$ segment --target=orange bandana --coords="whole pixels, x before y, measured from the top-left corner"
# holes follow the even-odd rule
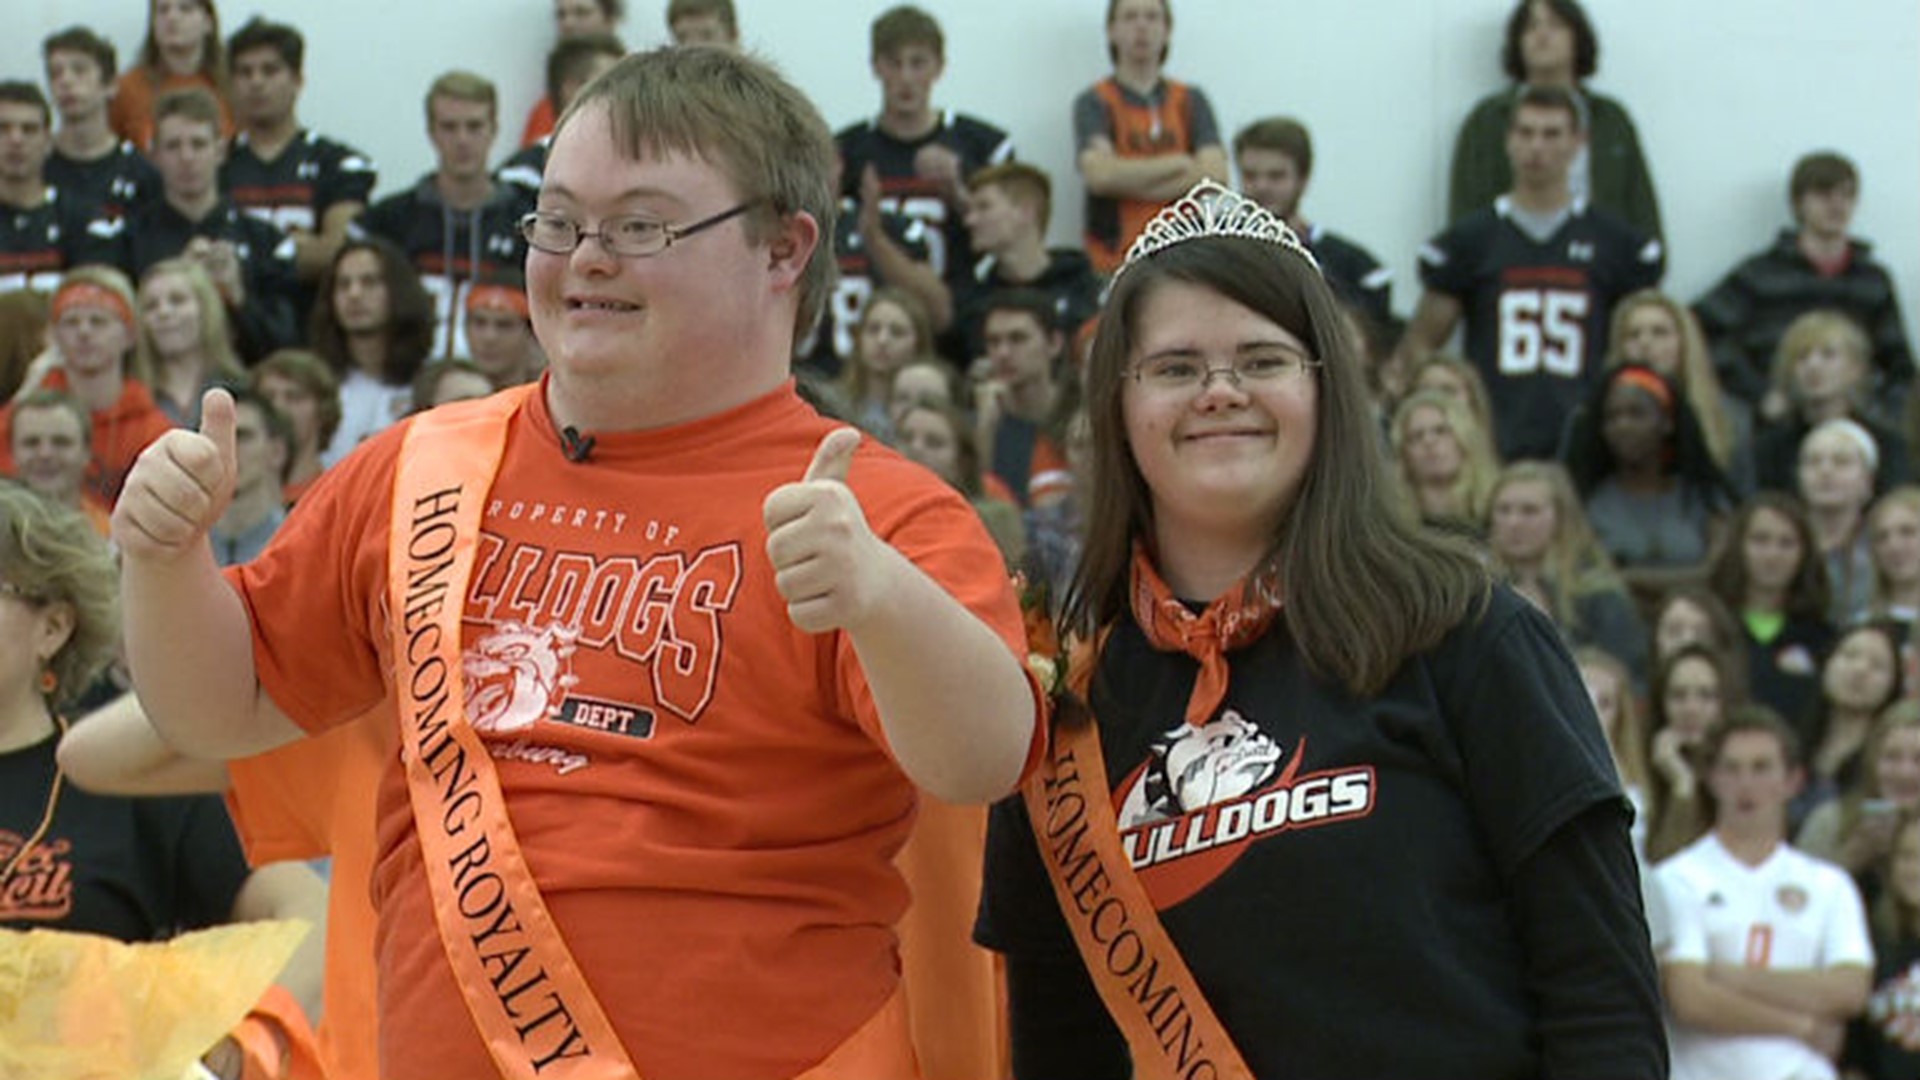
[[[1134,618],[1154,648],[1168,652],[1183,652],[1200,662],[1200,669],[1184,718],[1195,727],[1204,726],[1225,699],[1229,675],[1225,654],[1253,642],[1268,629],[1283,604],[1277,579],[1247,577],[1212,602],[1202,614],[1196,616],[1172,592],[1156,570],[1143,545],[1134,544],[1130,593]]]

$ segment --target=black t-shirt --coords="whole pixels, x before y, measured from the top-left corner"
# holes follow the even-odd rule
[[[220,185],[231,201],[245,212],[285,232],[319,230],[327,212],[340,203],[369,203],[378,175],[371,160],[351,147],[303,129],[271,161],[260,158],[245,133],[235,136],[220,172]]]
[[[1658,1004],[1626,835],[1627,815],[1606,745],[1582,683],[1549,621],[1503,587],[1483,616],[1459,627],[1431,652],[1411,659],[1378,696],[1365,701],[1309,674],[1282,621],[1249,648],[1230,655],[1231,683],[1222,709],[1203,732],[1186,727],[1182,714],[1198,668],[1186,655],[1155,651],[1130,619],[1114,630],[1091,692],[1127,852],[1157,904],[1186,893],[1159,912],[1168,932],[1255,1076],[1529,1078],[1542,1073],[1543,1007],[1558,988],[1536,986],[1538,919],[1522,924],[1513,882],[1547,842],[1575,818],[1597,818],[1616,841],[1620,871],[1595,884],[1553,931],[1611,943],[1638,933],[1638,943],[1582,983],[1635,985],[1638,1039],[1614,1039],[1629,1062],[1659,1058]],[[977,939],[1009,954],[1009,967],[1061,971],[1056,981],[1020,979],[1013,1008],[1082,1011],[1091,991],[1033,843],[1024,807],[1016,797],[993,807]],[[1090,1048],[1090,1060],[1111,1059],[1111,1049]]]
[[[1664,254],[1658,241],[1644,237],[1619,218],[1579,203],[1546,241],[1536,241],[1516,224],[1506,198],[1463,218],[1422,248],[1417,259],[1424,286],[1457,299],[1464,308],[1466,354],[1479,370],[1491,395],[1498,445],[1504,459],[1554,457],[1567,421],[1602,368],[1612,307],[1622,295],[1657,284],[1664,272]]]
[[[157,198],[162,186],[157,169],[129,142],[123,141],[103,157],[88,162],[70,158],[55,150],[42,169],[45,181],[63,192],[73,205],[75,212],[86,219],[122,217],[150,198]]]
[[[0,292],[31,288],[50,293],[55,289],[64,271],[78,264],[80,254],[85,250],[88,219],[55,188],[49,187],[43,200],[37,206],[22,208],[0,203]]]
[[[961,213],[947,202],[941,184],[918,177],[913,162],[918,151],[931,144],[943,145],[959,156],[961,184],[980,168],[1010,160],[1014,155],[1009,135],[997,127],[973,117],[948,111],[941,113],[937,125],[925,136],[904,142],[883,131],[872,121],[864,121],[841,131],[835,136],[843,163],[843,195],[857,198],[865,166],[873,164],[881,183],[883,209],[925,222],[929,230],[930,260],[936,272],[952,286],[964,282],[974,262],[970,238]]]
[[[996,292],[1012,289],[1034,290],[1053,301],[1056,327],[1070,339],[1080,326],[1099,311],[1105,283],[1082,250],[1058,248],[1048,250],[1048,263],[1039,276],[1029,281],[1012,281],[994,255],[984,256],[975,264],[964,285],[954,293],[954,320],[944,339],[944,350],[969,362],[986,354],[984,327],[988,307]]]
[[[227,812],[218,797],[128,798],[92,795],[68,781],[62,785],[50,829],[0,889],[0,925],[10,929],[57,929],[94,933],[129,942],[159,940],[181,931],[229,922],[235,898],[249,871]],[[55,770],[55,738],[0,756],[0,865],[9,860],[42,820]]]

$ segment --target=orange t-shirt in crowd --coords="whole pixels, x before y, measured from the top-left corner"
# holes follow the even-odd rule
[[[598,434],[588,461],[567,460],[540,392],[511,420],[503,462],[487,497],[466,608],[463,672],[468,714],[490,749],[527,862],[556,922],[638,1069],[649,1080],[791,1077],[823,1059],[895,994],[899,965],[893,928],[908,899],[893,860],[912,824],[916,792],[889,753],[868,684],[845,634],[808,635],[791,625],[764,552],[763,498],[802,476],[830,423],[786,387],[716,416],[664,430]],[[258,677],[271,699],[313,732],[343,723],[386,698],[390,643],[385,601],[391,484],[405,422],[371,438],[309,490],[262,557],[228,571],[252,617]],[[381,776],[372,895],[378,912],[382,1075],[471,1076],[492,1074],[438,936],[403,775],[396,758]],[[850,480],[871,526],[1025,655],[1023,623],[996,549],[968,503],[926,471],[870,440],[856,453]]]
[[[557,113],[550,98],[543,95],[529,111],[521,136],[520,145],[523,149],[533,145],[554,131],[557,121]]]
[[[150,151],[153,134],[153,108],[160,97],[171,91],[198,87],[210,92],[219,104],[222,137],[230,139],[235,131],[230,109],[217,84],[206,74],[179,75],[173,74],[159,75],[148,68],[134,67],[121,74],[109,103],[109,124],[115,132],[144,153]]]
[[[135,460],[148,444],[175,425],[160,409],[147,386],[131,378],[124,380],[121,396],[109,407],[92,412],[92,457],[85,483],[85,492],[111,508]],[[0,474],[15,475],[10,438],[0,438]],[[55,370],[41,384],[48,389],[65,390],[70,388],[65,372]],[[9,432],[13,405],[0,406],[0,432]]]
[[[281,861],[331,857],[322,1016],[315,1032],[328,1080],[378,1080],[375,938],[376,916],[368,890],[376,858],[374,793],[388,764],[397,754],[397,735],[390,710],[375,708],[347,724],[264,754],[228,762],[230,786],[225,799],[251,865]]]

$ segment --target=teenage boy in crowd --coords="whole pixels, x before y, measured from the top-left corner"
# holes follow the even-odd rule
[[[1086,250],[1100,273],[1114,272],[1140,228],[1164,205],[1205,177],[1228,183],[1228,161],[1209,100],[1197,86],[1164,77],[1172,20],[1169,0],[1110,0],[1105,24],[1113,73],[1079,95],[1073,103],[1072,115],[1078,167],[1087,188]]]
[[[88,219],[44,179],[44,167],[51,149],[51,109],[38,87],[23,81],[0,81],[0,292],[30,288],[51,294],[64,270],[75,264]]]
[[[868,170],[878,179],[879,210],[901,213],[927,224],[932,267],[952,291],[967,279],[974,257],[965,224],[966,180],[977,169],[1011,159],[1014,152],[1009,135],[997,126],[965,114],[933,108],[931,92],[944,71],[944,34],[935,18],[918,7],[901,4],[876,17],[871,28],[871,66],[882,89],[882,107],[876,118],[842,129],[836,136],[843,162],[843,191],[867,201],[872,184]],[[936,331],[945,328],[952,311],[935,306]]]
[[[1419,267],[1425,290],[1393,358],[1400,370],[1443,346],[1464,318],[1465,352],[1488,385],[1498,446],[1504,460],[1555,457],[1567,419],[1601,371],[1611,310],[1618,297],[1657,284],[1665,268],[1661,245],[1612,215],[1573,199],[1568,173],[1581,138],[1578,111],[1564,88],[1528,87],[1518,97],[1506,143],[1515,180],[1512,192],[1460,220],[1421,249]]]
[[[218,102],[206,90],[192,88],[164,93],[154,105],[152,158],[162,177],[161,193],[118,222],[97,220],[89,227],[90,239],[111,239],[111,260],[137,283],[148,268],[161,260],[183,256],[201,264],[218,289],[236,330],[240,355],[249,362],[300,340],[297,308],[301,296],[294,268],[294,240],[273,226],[243,212],[221,193],[217,176],[226,151]]]
[[[1288,223],[1315,256],[1327,280],[1341,299],[1364,314],[1376,330],[1391,326],[1391,272],[1371,252],[1355,242],[1305,218],[1300,207],[1314,167],[1314,151],[1310,133],[1300,121],[1284,117],[1268,117],[1246,126],[1234,137],[1233,150],[1243,193]]]
[[[346,236],[351,223],[367,207],[378,176],[372,161],[358,150],[301,126],[295,109],[304,85],[304,38],[294,27],[257,18],[247,21],[229,40],[232,103],[238,128],[220,172],[221,186],[237,206],[288,234],[294,240],[296,269],[302,282],[316,281]]]
[[[586,83],[615,64],[626,52],[624,44],[611,33],[588,33],[564,37],[549,51],[546,69],[547,100],[553,102],[558,116]],[[495,172],[496,180],[515,185],[525,190],[530,198],[537,196],[551,142],[550,133],[514,152]]]
[[[380,783],[379,950],[382,1072],[396,1076],[529,1075],[564,1059],[584,1075],[827,1077],[882,1080],[914,1075],[892,927],[908,900],[892,859],[912,824],[916,784],[954,803],[1003,797],[1045,749],[1019,612],[997,552],[966,500],[924,470],[824,419],[794,393],[789,358],[826,297],[833,147],[825,123],[798,91],[760,63],[723,49],[668,49],[630,58],[591,85],[558,129],[526,260],[532,319],[552,364],[539,385],[417,414],[369,441],[321,478],[261,557],[222,576],[203,537],[230,498],[235,455],[231,401],[211,391],[200,431],[173,430],[147,451],[116,510],[130,665],[155,727],[183,752],[218,758],[256,753],[382,706],[396,712],[400,745]]]
[[[117,74],[117,55],[113,45],[87,27],[75,26],[53,33],[42,42],[48,86],[60,121],[54,132],[54,148],[45,170],[46,179],[75,207],[75,212],[88,219],[117,219],[159,191],[160,176],[138,147],[118,136],[110,125],[109,106]]]
[[[1655,879],[1670,921],[1670,945],[1660,957],[1663,983],[1673,1022],[1671,1044],[1673,1080],[1825,1080],[1833,1077],[1847,1022],[1864,1008],[1869,993],[1874,957],[1861,898],[1847,871],[1797,851],[1787,843],[1787,805],[1805,780],[1796,735],[1769,709],[1737,710],[1710,739],[1706,783],[1716,809],[1712,832],[1658,866]]]
[[[1781,231],[1772,246],[1743,260],[1693,306],[1709,338],[1722,383],[1729,391],[1757,405],[1764,420],[1780,421],[1790,405],[1772,386],[1771,376],[1780,341],[1796,318],[1816,309],[1840,310],[1857,322],[1870,341],[1876,418],[1898,424],[1905,422],[1900,410],[1916,371],[1891,274],[1873,255],[1871,244],[1850,234],[1860,192],[1860,176],[1852,161],[1836,153],[1823,151],[1803,156],[1791,170],[1788,201],[1796,224]]]
[[[436,156],[436,168],[407,190],[378,201],[353,224],[355,232],[387,238],[405,254],[436,301],[438,325],[432,356],[443,358],[467,353],[461,318],[466,288],[480,276],[519,267],[527,256],[519,219],[533,207],[533,197],[526,189],[494,179],[487,164],[497,133],[497,92],[491,81],[464,71],[443,73],[433,82],[425,98],[426,128]]]
[[[1054,304],[1054,323],[1070,334],[1099,310],[1102,283],[1083,251],[1076,248],[1048,248],[1044,242],[1051,215],[1051,181],[1046,172],[1032,165],[1015,161],[987,167],[972,174],[968,179],[969,202],[965,221],[978,258],[961,293],[955,297],[955,316],[951,337],[960,344],[954,354],[975,359],[985,354],[984,320],[988,299],[996,292],[1008,289],[1030,289],[1046,295]]]

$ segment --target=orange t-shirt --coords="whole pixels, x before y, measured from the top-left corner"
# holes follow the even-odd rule
[[[210,91],[219,105],[222,137],[229,140],[235,132],[230,109],[216,82],[204,74],[155,76],[148,68],[134,67],[121,74],[109,103],[109,124],[120,137],[131,142],[144,154],[151,150],[154,106],[160,97],[171,91],[198,87]]]
[[[372,797],[388,764],[398,753],[392,712],[375,708],[350,723],[267,753],[230,762],[227,804],[250,864],[331,857],[331,868],[324,963],[323,1012],[315,1033],[328,1080],[378,1080],[375,938],[376,916],[369,893],[375,859],[375,804]]]
[[[490,748],[529,867],[584,974],[647,1080],[793,1076],[825,1057],[895,993],[898,965],[893,927],[908,899],[893,860],[912,823],[916,791],[889,754],[869,688],[845,634],[807,635],[789,622],[765,555],[761,503],[773,488],[800,478],[831,424],[788,387],[738,408],[669,430],[599,434],[588,462],[567,461],[540,392],[512,420],[502,465],[488,496],[466,608],[463,672],[469,713]],[[316,483],[260,558],[229,571],[252,615],[258,675],[270,697],[312,731],[340,724],[384,699],[390,646],[385,599],[391,481],[405,423],[373,437]],[[402,770],[394,759],[380,779],[373,898],[378,911],[382,1074],[395,1076],[492,1074],[438,939]],[[850,481],[875,533],[909,556],[1025,656],[1023,625],[996,549],[967,502],[923,470],[870,440],[857,453]]]
[[[130,377],[124,381],[121,396],[110,407],[92,412],[92,457],[85,482],[86,492],[110,508],[116,499],[128,473],[139,454],[151,442],[175,426],[155,402],[148,387]],[[15,475],[10,438],[0,438],[0,474]],[[70,389],[64,371],[53,371],[42,383],[46,388],[61,390]],[[13,404],[0,407],[0,433],[9,432]]]

